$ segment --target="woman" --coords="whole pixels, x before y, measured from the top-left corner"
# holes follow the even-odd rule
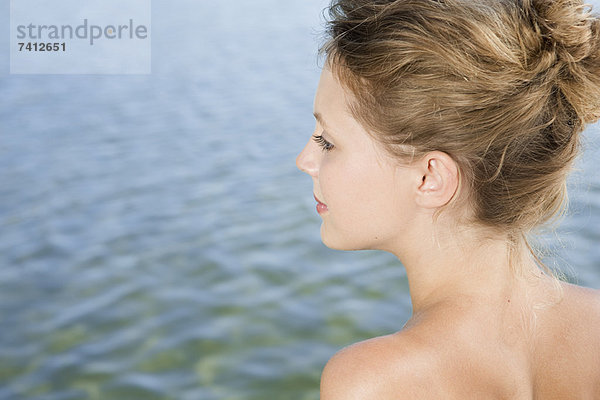
[[[528,234],[561,213],[566,199],[565,180],[578,151],[581,130],[600,116],[600,21],[578,0],[339,0],[330,7],[329,39],[322,49],[327,58],[315,99],[316,131],[297,159],[297,166],[312,177],[317,209],[322,218],[321,238],[329,248],[346,250],[377,249],[394,253],[406,268],[414,314],[398,333],[358,343],[339,352],[326,364],[321,381],[321,399],[600,399],[600,292],[558,281],[536,258],[527,241]]]

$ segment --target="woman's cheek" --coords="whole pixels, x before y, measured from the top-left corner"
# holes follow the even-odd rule
[[[324,201],[331,210],[330,206],[334,206],[339,200],[344,198],[345,195],[344,190],[344,167],[330,159],[323,161],[319,173],[319,188],[323,197],[322,201]]]
[[[350,163],[338,163],[330,165],[326,170],[322,190],[324,190],[325,201],[329,201],[332,206],[338,206],[335,208],[342,208],[346,211],[348,211],[361,202],[361,197],[367,195],[368,188],[363,184],[364,180],[363,174],[360,169]]]

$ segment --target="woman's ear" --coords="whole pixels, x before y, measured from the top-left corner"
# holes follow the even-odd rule
[[[417,188],[416,199],[418,205],[424,208],[436,209],[445,205],[452,199],[458,189],[459,175],[458,167],[456,163],[448,154],[438,151],[433,151],[425,155],[421,160],[417,161],[416,169],[420,172],[421,180]]]

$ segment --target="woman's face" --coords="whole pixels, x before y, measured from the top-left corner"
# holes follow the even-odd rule
[[[314,111],[317,121],[314,134],[296,160],[297,166],[313,178],[314,195],[323,205],[318,205],[317,210],[322,217],[321,236],[323,243],[331,248],[343,250],[376,249],[388,250],[399,236],[405,232],[414,213],[414,202],[410,201],[411,188],[419,185],[409,167],[403,167],[394,162],[351,115],[346,106],[348,95],[329,69],[325,68],[322,73],[314,103]]]

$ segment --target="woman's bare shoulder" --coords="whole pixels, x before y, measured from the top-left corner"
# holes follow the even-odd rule
[[[414,399],[435,398],[436,393],[443,397],[443,392],[440,388],[436,388],[436,381],[431,377],[436,375],[440,360],[436,355],[414,336],[401,331],[396,334],[378,337],[354,344],[341,350],[330,359],[323,371],[321,382],[321,400],[333,400],[342,399],[346,400],[387,399]]]
[[[600,306],[600,290],[568,283],[565,282],[564,285],[567,289],[569,291],[577,296],[584,301],[588,301],[596,304],[594,305]]]
[[[567,283],[563,283],[563,287],[568,300],[567,305],[570,309],[571,313],[577,315],[577,311],[586,315],[586,320],[600,324],[600,290],[590,288]]]
[[[600,363],[600,295],[600,291],[571,284],[563,283],[564,292],[561,301],[555,306],[538,310],[538,323],[539,327],[536,344],[536,357],[533,366],[536,383],[542,399],[544,393],[562,393],[561,398],[600,398],[600,385],[600,371],[597,367]]]
[[[508,393],[516,395],[501,396],[497,398],[522,398],[515,394],[521,389],[508,375],[497,368],[500,364],[518,366],[513,359],[507,364],[496,344],[482,338],[491,337],[489,325],[481,315],[457,309],[443,309],[428,318],[412,318],[404,329],[392,335],[384,336],[357,343],[338,352],[328,363],[323,372],[321,382],[321,400],[334,400],[439,399],[495,398],[496,393]]]
[[[580,340],[587,340],[589,345],[595,341],[595,346],[600,352],[600,335],[597,334],[600,332],[600,290],[583,287],[565,283],[563,287],[565,288],[565,300],[564,312],[561,317],[573,326],[578,326],[578,334],[573,337],[578,338],[580,335]]]
[[[411,399],[460,398],[526,398],[533,384],[528,379],[529,364],[527,359],[519,356],[522,352],[520,347],[510,347],[492,340],[503,326],[494,323],[494,318],[473,308],[467,312],[445,309],[426,319],[415,318],[400,332],[363,341],[343,349],[330,359],[323,372],[321,382],[321,400]],[[549,346],[542,346],[539,350],[548,349],[551,359],[555,357],[558,345],[552,338],[560,338],[565,354],[576,353],[575,349],[585,348],[591,351],[585,357],[579,356],[577,365],[564,365],[568,369],[580,371],[579,364],[592,364],[597,365],[600,353],[592,349],[600,348],[600,341],[597,334],[600,329],[600,291],[573,285],[565,284],[565,300],[558,309],[548,309],[545,319],[540,315],[539,324],[544,326],[543,338],[550,339]],[[566,331],[565,325],[579,326],[578,335],[571,334],[568,344],[560,333]],[[556,381],[555,375],[550,376],[546,369],[539,373]],[[507,368],[497,368],[502,364]]]

